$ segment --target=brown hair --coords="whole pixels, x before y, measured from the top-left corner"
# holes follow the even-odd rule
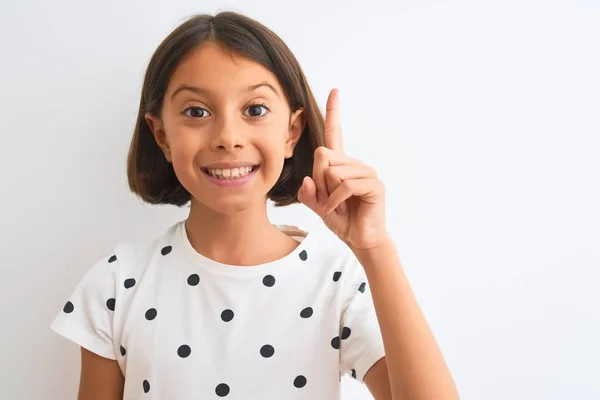
[[[277,182],[267,195],[277,206],[284,206],[298,202],[297,194],[304,177],[312,175],[314,152],[318,146],[324,145],[324,119],[300,66],[294,55],[283,41],[273,32],[257,21],[236,12],[226,11],[215,15],[199,14],[193,16],[179,26],[163,40],[151,58],[145,74],[137,120],[127,160],[128,183],[131,191],[150,204],[170,204],[182,207],[191,200],[191,195],[181,184],[175,174],[172,164],[167,161],[144,117],[149,112],[160,118],[163,99],[170,79],[182,58],[190,51],[209,41],[216,43],[226,52],[250,59],[264,66],[277,77],[292,112],[304,107],[305,126],[291,158],[285,160],[282,172]]]

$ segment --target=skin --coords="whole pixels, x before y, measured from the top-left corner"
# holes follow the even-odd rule
[[[213,43],[206,43],[183,60],[174,73],[168,85],[162,108],[162,119],[147,113],[146,118],[158,144],[163,150],[168,161],[172,162],[176,174],[181,183],[192,195],[191,208],[186,227],[190,241],[197,251],[216,261],[236,265],[254,265],[280,258],[292,251],[297,242],[271,225],[267,216],[266,203],[267,193],[275,184],[282,170],[284,159],[292,156],[294,147],[300,138],[305,122],[302,108],[292,113],[276,77],[261,65],[239,57],[232,58]],[[245,185],[234,188],[222,188],[211,183],[200,168],[221,162],[245,162],[259,165],[256,176]],[[183,90],[173,95],[181,85],[204,88],[206,92],[198,93],[191,90]],[[246,87],[264,82],[272,86],[275,91],[265,85],[249,92]],[[266,108],[251,105],[256,102],[264,103]],[[262,245],[266,242],[274,245],[266,248]]]
[[[386,355],[365,374],[364,381],[376,400],[411,400],[458,399],[459,396],[448,368],[416,300],[399,259],[396,248],[386,228],[385,207],[385,190],[374,169],[345,155],[339,116],[339,91],[335,88],[330,94],[327,104],[325,140],[327,146],[316,150],[312,177],[305,177],[298,195],[299,200],[320,216],[327,227],[349,246],[364,269],[368,280],[383,341]]]
[[[279,259],[290,253],[299,243],[269,223],[266,211],[267,194],[277,181],[285,158],[291,157],[305,125],[303,110],[291,111],[275,76],[259,64],[226,54],[215,43],[207,43],[186,57],[178,67],[169,83],[163,104],[161,119],[149,113],[145,116],[155,138],[182,184],[192,195],[191,210],[185,227],[191,243],[197,251],[218,262],[241,266],[255,265]],[[326,145],[315,150],[313,176],[305,179],[298,195],[300,201],[320,216],[328,228],[351,248],[366,272],[383,338],[386,355],[367,372],[363,380],[376,400],[431,400],[458,399],[458,394],[446,365],[413,294],[385,225],[384,188],[374,169],[344,154],[339,116],[339,92],[334,88],[328,98],[326,120]],[[114,400],[122,398],[124,379],[117,363],[82,349],[82,370],[79,400]],[[212,184],[202,170],[205,166],[224,162],[242,162],[260,165],[253,179],[243,186],[225,188]],[[205,88],[202,92],[191,90],[178,90],[182,85]],[[263,86],[248,92],[248,86],[266,82],[273,87]],[[252,106],[254,102],[264,103],[266,107]]]
[[[94,353],[82,347],[81,348],[81,369],[78,400],[119,400],[123,399],[123,395],[125,380],[117,361],[105,358]]]

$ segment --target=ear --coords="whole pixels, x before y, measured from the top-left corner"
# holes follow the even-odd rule
[[[160,119],[149,112],[144,115],[144,117],[154,137],[156,142],[163,152],[168,162],[172,162],[171,157],[171,153],[169,145],[167,141],[166,134],[164,128]]]
[[[304,109],[300,108],[293,113],[290,118],[290,125],[288,131],[288,136],[285,145],[285,158],[291,158],[293,155],[294,149],[299,140],[300,139],[306,123]]]

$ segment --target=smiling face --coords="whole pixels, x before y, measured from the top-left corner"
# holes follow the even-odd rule
[[[229,214],[246,209],[254,204],[263,207],[268,193],[278,180],[283,167],[284,159],[291,157],[303,130],[303,120],[302,109],[292,113],[281,87],[275,75],[259,63],[225,53],[216,43],[208,42],[186,56],[178,66],[171,78],[164,97],[161,119],[149,114],[145,116],[158,144],[173,167],[178,180],[192,194],[192,208],[197,201],[222,214]]]

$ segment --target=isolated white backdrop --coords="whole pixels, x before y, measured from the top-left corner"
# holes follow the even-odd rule
[[[88,268],[117,243],[154,237],[175,221],[185,217],[185,209],[145,206],[126,190],[125,161],[138,104],[143,72],[153,50],[172,29],[192,13],[237,10],[260,20],[280,35],[297,55],[323,108],[330,88],[340,87],[343,127],[348,154],[376,167],[387,186],[389,225],[412,285],[450,366],[464,400],[599,399],[600,268],[600,9],[597,1],[463,1],[315,1],[287,2],[272,0],[236,1],[21,1],[0,4],[0,120],[3,142],[0,166],[2,338],[1,345],[0,399],[75,399],[79,375],[79,348],[49,330],[49,323]],[[303,206],[271,211],[273,222],[297,224],[306,229],[318,229],[318,220]],[[344,399],[370,399],[365,388],[345,379]]]

